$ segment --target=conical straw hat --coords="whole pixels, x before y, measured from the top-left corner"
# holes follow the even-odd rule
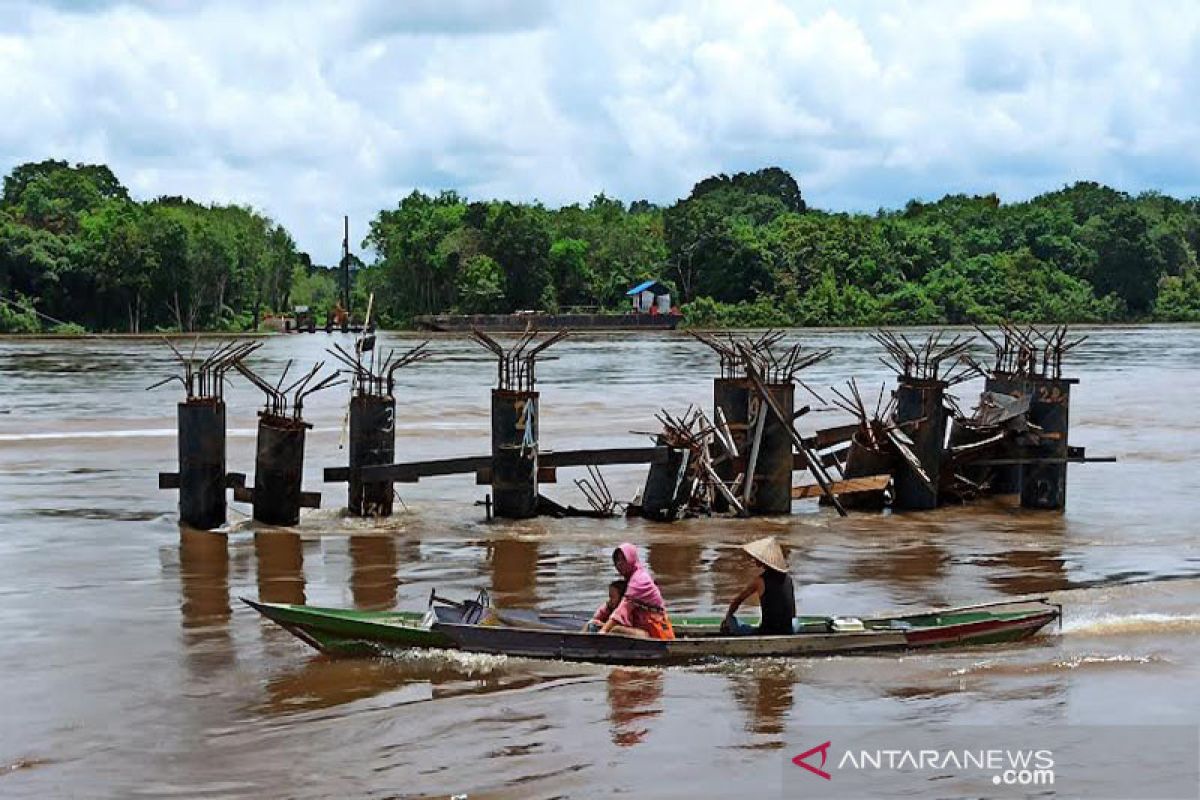
[[[774,537],[767,537],[753,541],[742,546],[742,550],[766,567],[778,572],[787,573],[788,567],[786,559],[780,546]]]

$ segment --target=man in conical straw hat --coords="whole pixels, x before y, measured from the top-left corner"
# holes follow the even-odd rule
[[[787,559],[775,537],[767,537],[744,544],[741,549],[753,560],[761,572],[748,583],[730,603],[721,629],[725,632],[736,635],[791,635],[794,631],[795,606],[794,587],[788,571]],[[740,622],[734,617],[743,601],[754,595],[758,596],[762,612],[761,623],[757,626],[751,626]]]

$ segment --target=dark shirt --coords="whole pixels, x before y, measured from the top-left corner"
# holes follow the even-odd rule
[[[789,635],[793,633],[793,619],[796,613],[794,589],[790,576],[767,568],[760,574],[765,588],[760,596],[761,614],[761,623],[757,632],[761,635]]]

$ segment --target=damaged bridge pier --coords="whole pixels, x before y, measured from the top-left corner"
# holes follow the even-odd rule
[[[977,455],[968,453],[963,465],[974,475],[982,473],[990,477],[983,485],[993,494],[1019,494],[1021,508],[1059,510],[1065,509],[1068,462],[1111,461],[1107,458],[1086,458],[1083,448],[1071,447],[1068,442],[1071,387],[1079,380],[1061,375],[1064,355],[1087,339],[1086,335],[1068,342],[1067,326],[1046,329],[1001,324],[998,337],[977,328],[993,347],[996,355],[975,417],[962,423],[980,432],[994,443],[990,450],[979,450]]]
[[[538,393],[534,391],[520,391],[493,389],[491,393],[491,484],[493,512],[497,517],[517,519],[530,518],[537,514],[538,496]]]
[[[302,485],[306,432],[312,426],[302,418],[304,398],[315,392],[341,383],[336,372],[318,380],[317,376],[325,364],[319,363],[287,388],[282,387],[293,362],[289,361],[277,383],[273,386],[240,361],[235,366],[238,371],[266,395],[266,407],[260,412],[257,431],[254,488],[241,487],[235,490],[235,500],[252,503],[254,520],[268,524],[284,526],[296,525],[299,521],[301,507],[319,508],[321,494],[303,491]]]
[[[992,372],[985,378],[984,391],[996,394],[1020,398],[1031,394],[1031,388],[1027,379],[1020,375],[1002,372]],[[1017,464],[1003,464],[991,467],[990,492],[999,495],[1013,495],[1021,492],[1021,466]],[[1011,446],[1006,453],[1013,458],[1017,455],[1015,448]]]
[[[693,336],[718,354],[721,374],[713,380],[713,423],[725,456],[713,461],[714,476],[730,495],[738,496],[735,504],[719,486],[713,494],[713,510],[720,512],[732,510],[751,515],[777,515],[791,513],[794,469],[810,469],[826,491],[831,484],[824,465],[795,431],[795,419],[810,409],[795,410],[795,385],[807,386],[795,376],[802,370],[831,356],[831,350],[805,352],[799,343],[788,348],[777,347],[784,333],[770,330],[756,339],[693,332]]]
[[[756,432],[750,442],[748,469],[750,475],[748,511],[755,515],[790,514],[792,502],[793,443],[790,432],[791,421],[795,416],[795,385],[789,381],[766,384],[766,389],[773,401],[789,419],[786,424],[770,410],[770,406],[754,393],[750,409]]]
[[[1067,484],[1069,413],[1070,389],[1079,379],[1049,378],[1034,378],[1031,382],[1031,395],[1028,422],[1040,429],[1035,435],[1037,441],[1027,449],[1032,460],[1021,467],[1020,480],[1020,505],[1025,508],[1055,510],[1065,509]]]
[[[538,423],[539,419],[539,397],[536,387],[535,364],[539,354],[568,335],[568,331],[562,330],[534,345],[537,332],[531,329],[523,334],[512,347],[507,350],[491,337],[479,330],[472,332],[473,340],[497,357],[497,386],[491,392],[491,481],[493,512],[499,518],[522,519],[537,516],[539,503],[538,485],[539,455]]]
[[[907,510],[924,510],[936,508],[938,504],[938,487],[941,471],[941,462],[948,415],[944,406],[945,383],[939,381],[901,377],[899,385],[895,391],[896,403],[895,419],[898,427],[907,433],[912,443],[911,449],[924,473],[911,467],[900,469],[894,479],[895,508]]]
[[[374,335],[368,334],[358,339],[353,352],[336,344],[326,352],[342,363],[350,377],[351,395],[348,413],[349,457],[348,480],[348,513],[356,517],[389,517],[393,512],[395,494],[391,480],[364,480],[362,470],[366,467],[392,464],[395,459],[395,421],[396,417],[395,374],[400,368],[428,358],[427,341],[398,356],[392,350],[377,360]]]
[[[185,386],[186,400],[177,405],[177,422],[178,472],[159,474],[159,489],[179,489],[179,519],[185,525],[202,530],[209,530],[222,526],[227,520],[226,490],[244,485],[244,474],[226,472],[226,408],[223,396],[225,373],[243,358],[259,347],[259,343],[223,344],[202,360],[184,356],[168,341],[168,345],[183,367],[183,376],[171,376],[149,388],[178,380]]]
[[[902,333],[880,330],[870,336],[887,352],[884,361],[897,374],[898,384],[894,394],[893,426],[885,433],[899,457],[893,479],[893,507],[899,510],[929,510],[938,506],[942,489],[956,480],[953,470],[942,471],[950,416],[947,393],[949,387],[983,374],[983,370],[967,354],[974,337],[957,335],[947,341],[941,332],[929,335],[924,342],[914,343]]]
[[[651,463],[642,494],[641,516],[656,521],[671,521],[677,518],[679,511],[686,506],[691,497],[695,482],[689,474],[690,450],[684,447],[671,447],[665,434],[656,437],[656,445],[666,453],[666,458],[660,463]]]
[[[745,474],[748,458],[748,440],[752,435],[750,419],[750,404],[754,391],[750,380],[745,377],[724,377],[727,370],[726,358],[722,355],[722,377],[713,378],[713,406],[714,420],[725,422],[729,436],[738,456],[734,458],[727,458],[713,465],[715,472],[726,484],[732,484],[739,474]],[[728,501],[719,492],[714,498],[714,510],[720,512],[730,511]],[[759,404],[759,415],[765,420],[766,408]]]

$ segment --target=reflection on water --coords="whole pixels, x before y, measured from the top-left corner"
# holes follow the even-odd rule
[[[608,674],[606,683],[612,743],[625,747],[642,743],[650,732],[650,721],[662,714],[662,702],[664,673],[657,669],[613,667]]]
[[[224,627],[231,615],[229,596],[229,557],[226,537],[222,534],[181,527],[179,552],[182,601],[181,609],[184,628]]]
[[[738,547],[725,545],[718,548],[716,556],[709,565],[714,605],[722,609],[727,606],[730,600],[753,578],[763,569]],[[757,600],[751,597],[746,603],[753,605],[757,605]]]
[[[396,542],[391,536],[350,536],[349,551],[351,562],[350,585],[354,606],[361,609],[386,610],[395,606],[399,584]]]
[[[489,543],[487,553],[491,574],[491,595],[496,604],[502,606],[529,608],[538,605],[538,570],[539,548],[537,542],[510,538],[499,538]]]
[[[302,540],[298,533],[282,530],[271,530],[254,532],[254,547],[257,565],[258,598],[267,602],[301,604],[306,603]]]
[[[976,563],[989,568],[988,582],[1002,593],[1012,595],[1042,594],[1069,588],[1071,584],[1066,573],[1065,562],[1061,552],[1056,550],[1014,549],[982,559]]]
[[[553,680],[579,677],[571,666],[558,664],[506,664],[503,659],[444,651],[427,651],[393,658],[331,658],[321,655],[311,656],[301,667],[282,670],[266,681],[266,697],[257,708],[260,712],[275,715],[330,708],[374,698],[373,705],[395,706],[418,702],[484,695],[531,687]]]
[[[939,591],[930,592],[929,587],[938,585],[937,581],[945,573],[949,560],[949,555],[945,548],[926,540],[902,540],[896,542],[886,551],[872,550],[855,559],[849,566],[851,576],[859,581],[884,583],[890,586],[904,588],[915,587],[914,600],[929,606],[942,606],[950,604],[947,598]]]
[[[703,544],[683,539],[677,542],[661,541],[657,540],[649,545],[647,559],[650,570],[665,598],[690,598],[699,595],[698,584],[703,575],[702,564]],[[674,603],[671,607],[677,614],[687,608],[679,603]]]
[[[768,663],[754,666],[748,674],[730,675],[730,687],[738,704],[746,714],[746,731],[753,734],[776,737],[784,731],[784,719],[793,706],[793,693],[797,678],[790,665]],[[754,745],[768,747],[782,747],[784,743],[781,739],[773,738],[767,742]]]
[[[229,582],[229,554],[225,535],[181,527],[179,549],[181,609],[181,616],[189,666],[200,673],[232,664],[234,657],[228,625],[231,617]]]

